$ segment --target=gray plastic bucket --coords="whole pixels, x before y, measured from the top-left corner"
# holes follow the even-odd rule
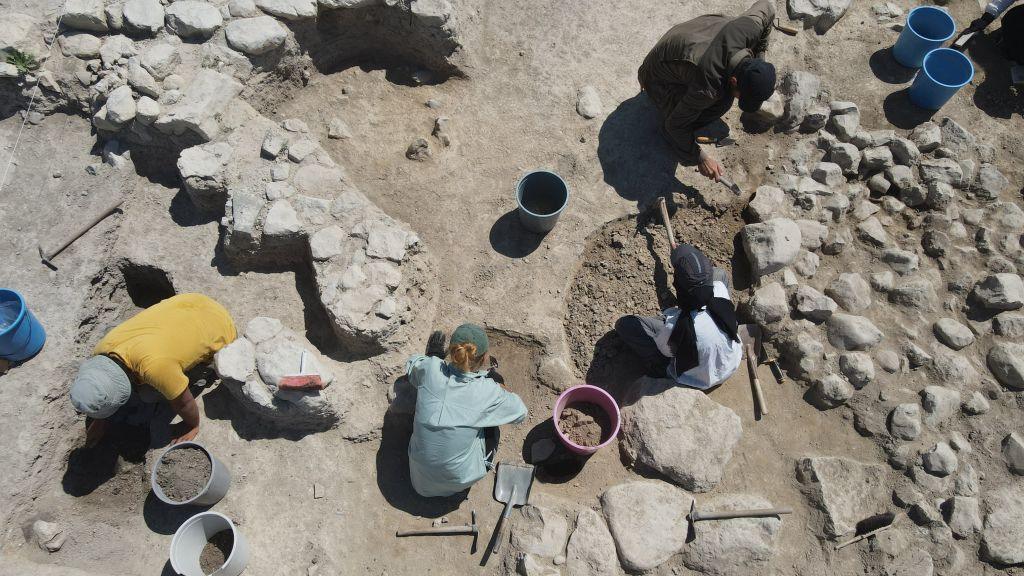
[[[560,215],[568,203],[570,194],[568,186],[562,178],[553,172],[540,170],[527,173],[518,182],[516,188],[516,198],[520,220],[524,227],[531,231],[538,233],[545,233],[550,231],[556,224]]]
[[[151,472],[151,488],[158,499],[167,504],[178,506],[186,505],[209,506],[215,504],[225,496],[230,485],[231,477],[227,467],[216,458],[202,445],[196,442],[183,442],[171,446],[164,451],[156,461]],[[163,491],[157,481],[157,471],[163,463],[164,456],[173,450],[186,447],[196,447],[202,450],[210,459],[212,466],[211,473],[206,485],[197,495],[187,501],[173,501]]]
[[[250,554],[248,543],[229,518],[217,512],[208,511],[193,516],[184,522],[174,534],[170,548],[170,562],[173,570],[183,576],[239,576],[246,567]],[[200,556],[210,537],[217,533],[229,529],[233,532],[233,547],[223,566],[208,575],[203,572],[200,563]]]

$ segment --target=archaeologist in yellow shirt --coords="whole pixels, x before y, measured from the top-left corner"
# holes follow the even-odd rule
[[[172,427],[173,442],[189,441],[197,435],[200,423],[200,412],[194,397],[188,388],[189,380],[185,372],[201,363],[210,361],[214,354],[236,339],[236,328],[227,310],[213,299],[200,294],[182,294],[167,299],[137,314],[109,332],[94,349],[94,355],[82,363],[70,392],[71,402],[76,410],[93,419],[87,430],[86,446],[91,446],[100,440],[109,424],[127,418],[128,406],[140,402],[156,403],[162,397],[182,420]]]

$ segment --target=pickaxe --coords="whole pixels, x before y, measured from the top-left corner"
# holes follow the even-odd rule
[[[691,501],[690,511],[687,517],[689,524],[689,533],[691,537],[694,533],[694,526],[697,521],[718,520],[742,518],[756,518],[778,516],[785,514],[790,514],[794,511],[790,508],[745,509],[743,510],[729,510],[713,512],[701,512],[696,509],[696,501],[695,499]]]
[[[479,531],[475,509],[471,513],[471,524],[466,525],[448,526],[440,526],[427,529],[396,531],[396,537],[421,536],[467,535],[473,535],[473,540],[471,548],[471,553],[475,553],[477,549],[477,544]]]

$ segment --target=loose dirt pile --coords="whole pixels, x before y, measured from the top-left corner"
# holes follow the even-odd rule
[[[611,432],[611,422],[604,410],[593,403],[579,402],[566,407],[560,414],[559,427],[569,440],[580,446],[598,446]]]
[[[222,567],[226,560],[230,555],[233,547],[234,541],[232,530],[229,529],[218,532],[209,538],[200,556],[200,566],[205,574],[210,574]]]
[[[198,495],[205,486],[212,472],[212,462],[204,451],[195,447],[185,447],[172,450],[163,457],[157,471],[157,483],[169,499],[179,502],[184,502]]]

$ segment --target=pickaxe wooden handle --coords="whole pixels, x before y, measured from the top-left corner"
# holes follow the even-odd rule
[[[667,207],[666,199],[662,196],[659,200],[659,209],[663,223],[666,228],[670,249],[674,250],[677,246]]]
[[[54,258],[79,238],[90,230],[100,222],[119,208],[125,200],[122,198],[113,203],[98,214],[69,236],[57,247],[48,251],[40,243],[38,247],[40,257],[44,263],[52,265],[51,260]]]

